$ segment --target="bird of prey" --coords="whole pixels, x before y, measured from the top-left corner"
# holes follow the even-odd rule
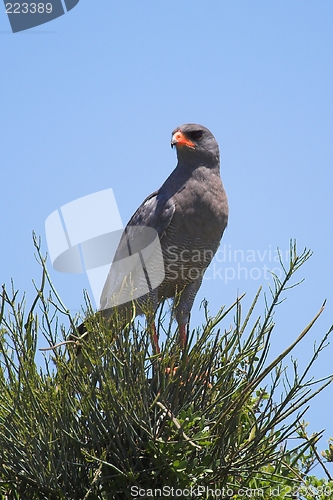
[[[213,135],[206,127],[196,124],[185,124],[176,128],[172,133],[171,146],[176,148],[178,162],[176,167],[159,189],[147,197],[132,216],[122,235],[101,295],[100,304],[100,313],[105,317],[111,316],[115,306],[119,315],[128,319],[134,316],[145,314],[152,330],[153,345],[155,352],[159,352],[158,340],[154,323],[154,316],[159,305],[167,298],[174,299],[174,315],[178,323],[181,349],[185,348],[187,326],[191,309],[196,295],[201,285],[204,273],[217,250],[228,220],[228,202],[220,175],[220,162],[219,147]]]

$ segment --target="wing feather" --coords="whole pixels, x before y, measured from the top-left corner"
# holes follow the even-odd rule
[[[112,263],[101,295],[100,304],[100,310],[111,308],[111,304],[125,302],[120,297],[128,296],[128,290],[130,285],[125,281],[131,273],[136,282],[135,286],[138,290],[147,283],[140,274],[136,274],[139,266],[139,256],[143,250],[145,262],[154,257],[152,254],[156,251],[156,245],[152,244],[157,236],[160,242],[171,222],[175,211],[174,201],[164,194],[157,191],[146,198],[130,219],[122,235]],[[127,258],[133,256],[132,260]]]

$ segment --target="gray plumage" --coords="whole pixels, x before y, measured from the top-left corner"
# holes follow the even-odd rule
[[[178,297],[174,305],[174,313],[180,328],[184,331],[196,295],[200,287],[203,275],[219,246],[228,218],[228,205],[227,198],[220,176],[220,159],[218,145],[212,133],[205,127],[195,124],[185,124],[173,130],[171,145],[176,147],[178,160],[177,166],[159,189],[146,198],[129,221],[122,236],[101,295],[100,310],[105,317],[112,312],[113,297],[117,297],[131,286],[121,271],[121,262],[137,250],[142,250],[146,244],[153,242],[153,236],[140,238],[137,228],[152,228],[157,232],[162,250],[164,271],[165,275],[163,281],[154,289],[150,286],[149,291],[137,299],[135,314],[147,314],[151,310],[153,315],[159,304],[167,298]],[[157,271],[161,265],[153,245],[153,249],[147,257],[149,270]],[[118,308],[119,314],[133,315],[131,302],[119,304]],[[140,283],[148,276],[140,275],[139,279]]]

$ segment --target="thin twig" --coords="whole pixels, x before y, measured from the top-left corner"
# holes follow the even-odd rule
[[[185,433],[181,425],[178,421],[174,416],[171,411],[166,408],[165,407],[161,402],[157,401],[156,403],[169,417],[173,422],[177,428],[182,434],[182,435],[186,441],[187,441],[194,447],[201,450],[202,448],[191,440]]]
[[[63,345],[66,345],[72,343],[76,344],[78,342],[74,340],[68,340],[59,343],[53,346],[45,348],[39,348],[40,351],[46,351],[53,350]]]

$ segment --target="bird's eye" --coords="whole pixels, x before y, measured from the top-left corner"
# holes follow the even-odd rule
[[[203,135],[203,131],[201,130],[198,130],[194,131],[187,133],[188,137],[195,140],[199,140],[202,136]]]

